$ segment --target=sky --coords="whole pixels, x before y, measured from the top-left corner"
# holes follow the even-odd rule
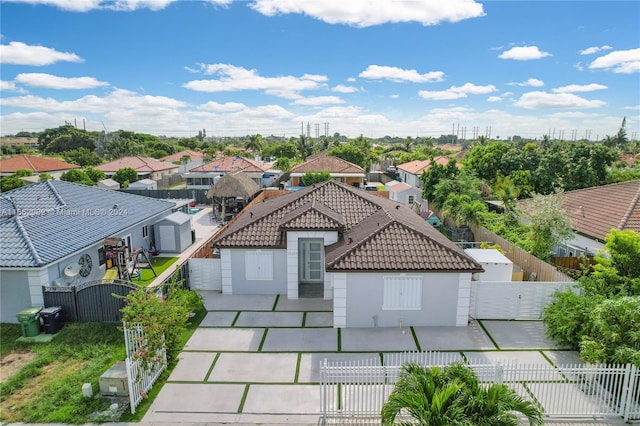
[[[626,116],[626,131],[630,138],[640,138],[640,1],[316,0],[220,0],[198,1],[154,0],[1,0],[0,9],[0,135],[35,132],[69,123],[93,131],[127,130],[161,136],[190,137],[205,129],[207,136],[241,136],[254,134],[296,137],[301,134],[318,135],[429,137],[452,134],[468,140],[483,135],[497,140],[513,137],[598,140],[617,132]]]

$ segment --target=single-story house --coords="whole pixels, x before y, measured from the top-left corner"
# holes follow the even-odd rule
[[[288,185],[295,187],[302,186],[302,177],[308,172],[314,173],[329,172],[333,180],[360,188],[364,187],[364,181],[366,177],[366,172],[362,167],[337,157],[321,155],[317,155],[303,163],[293,167],[290,171],[290,177]]]
[[[150,249],[163,236],[154,234],[153,226],[175,210],[175,203],[141,196],[62,181],[49,180],[5,192],[0,195],[0,305],[0,322],[17,322],[16,313],[26,307],[43,305],[42,286],[61,285],[76,285],[104,278],[107,268],[107,255],[104,245],[105,239],[112,237],[124,239],[130,251],[136,248]]]
[[[263,176],[266,171],[270,169],[270,164],[260,162],[240,156],[225,156],[199,166],[192,169],[188,172],[182,175],[187,181],[187,189],[208,189],[217,182],[219,178],[227,174],[237,172],[243,172],[253,180],[261,187]]]
[[[196,167],[200,166],[204,163],[204,159],[205,155],[203,152],[190,150],[184,150],[161,158],[161,160],[175,165],[179,165],[179,169],[182,174]],[[185,164],[182,163],[183,157],[188,159]]]
[[[560,205],[569,220],[574,231],[573,237],[563,245],[552,249],[554,257],[577,257],[581,255],[593,256],[603,249],[606,235],[610,233],[611,229],[640,231],[640,179],[631,181],[575,190],[548,196],[556,196],[560,198]],[[526,211],[531,202],[530,200],[520,200],[518,204],[518,209]]]
[[[147,158],[139,156],[129,156],[120,158],[107,163],[96,166],[95,169],[103,171],[107,177],[111,177],[119,170],[125,168],[132,168],[138,173],[138,180],[147,178],[158,181],[164,177],[178,172],[179,166],[151,158]]]
[[[0,159],[0,176],[7,176],[15,174],[19,170],[23,169],[30,170],[36,175],[43,173],[49,174],[59,179],[61,174],[70,170],[79,168],[78,165],[68,163],[59,159],[34,155],[23,154],[8,158]]]
[[[223,294],[281,294],[290,299],[314,295],[333,300],[333,327],[453,326],[467,326],[472,274],[483,271],[481,265],[407,207],[341,182],[327,181],[271,198],[254,202],[214,238],[212,245],[220,254],[220,277],[211,278],[221,280]]]
[[[386,184],[387,189],[389,193],[389,199],[396,201],[409,207],[413,207],[417,203],[421,204],[422,200],[422,190],[404,182],[393,181],[398,183],[392,185]]]
[[[421,160],[416,160],[401,164],[397,166],[397,172],[401,181],[418,188],[422,188],[422,182],[420,177],[424,171],[428,170],[433,163],[436,163],[445,166],[450,162],[449,157],[443,156],[438,156],[433,159]]]

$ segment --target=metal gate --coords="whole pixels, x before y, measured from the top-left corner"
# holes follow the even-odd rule
[[[191,289],[198,290],[222,290],[221,267],[220,259],[202,258],[192,258],[188,260],[189,272],[189,285]]]
[[[544,307],[548,305],[553,294],[557,291],[564,291],[570,289],[577,291],[573,282],[531,282],[527,281],[499,282],[472,281],[471,290],[470,317],[479,319],[526,320],[537,320],[541,318]]]

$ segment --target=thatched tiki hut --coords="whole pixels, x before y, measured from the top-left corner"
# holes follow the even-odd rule
[[[211,187],[207,193],[207,198],[212,199],[214,215],[220,204],[221,208],[220,218],[224,220],[226,216],[226,210],[227,206],[231,201],[235,206],[236,200],[243,199],[243,204],[250,200],[254,195],[260,191],[259,185],[243,172],[234,172],[223,176]]]

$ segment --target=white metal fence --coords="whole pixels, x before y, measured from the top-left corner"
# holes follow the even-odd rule
[[[124,332],[126,351],[126,366],[128,385],[131,414],[135,413],[136,408],[146,395],[167,365],[166,353],[165,349],[159,351],[157,355],[160,361],[145,364],[143,360],[135,355],[145,343],[145,334],[140,325],[132,325],[124,324]],[[151,368],[146,367],[151,364]]]
[[[588,365],[582,364],[554,366],[550,364],[531,365],[514,362],[501,363],[484,360],[467,360],[467,364],[476,371],[482,383],[505,383],[523,397],[533,401],[542,407],[546,416],[584,418],[618,416],[626,420],[640,420],[640,369],[632,365]],[[324,418],[378,418],[381,410],[393,389],[402,369],[402,364],[410,361],[429,366],[441,366],[462,360],[460,353],[411,352],[399,354],[386,355],[383,365],[378,358],[355,361],[329,362],[325,359],[321,365],[321,411]]]

